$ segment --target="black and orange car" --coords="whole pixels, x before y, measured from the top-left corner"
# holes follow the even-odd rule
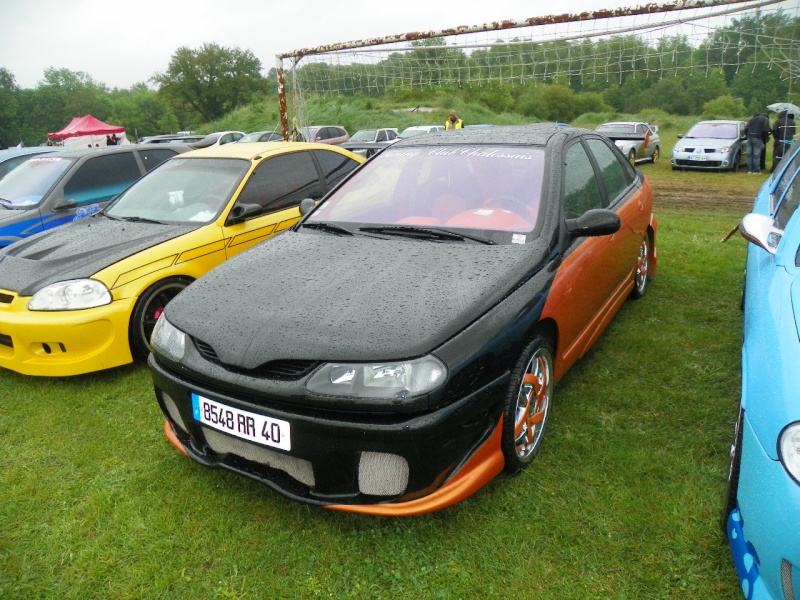
[[[552,406],[554,383],[587,351],[628,297],[641,297],[656,266],[656,222],[649,183],[606,137],[592,131],[552,125],[451,131],[400,141],[354,171],[316,207],[305,202],[306,217],[288,231],[224,263],[178,295],[166,308],[153,335],[149,362],[168,437],[177,448],[204,466],[222,467],[257,480],[295,500],[352,512],[404,516],[438,510],[466,498],[504,470],[512,472],[527,468],[539,448]]]

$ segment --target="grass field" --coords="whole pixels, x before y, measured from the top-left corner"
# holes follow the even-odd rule
[[[378,518],[331,512],[290,502],[262,486],[226,472],[206,469],[183,457],[166,442],[146,368],[140,365],[68,379],[36,379],[0,371],[0,599],[364,598],[675,599],[738,599],[741,595],[727,545],[717,525],[740,386],[740,295],[746,245],[738,235],[723,245],[720,239],[741,217],[758,184],[744,175],[671,173],[666,162],[642,167],[654,183],[659,221],[659,270],[644,299],[627,303],[591,352],[557,385],[552,423],[539,456],[522,475],[499,477],[469,500],[439,513],[408,519]],[[724,198],[737,197],[739,202],[706,204],[711,180]],[[671,202],[670,186],[694,193],[695,202]]]

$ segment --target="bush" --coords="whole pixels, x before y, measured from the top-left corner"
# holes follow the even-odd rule
[[[741,98],[725,95],[706,102],[703,106],[702,119],[739,119],[746,115],[746,110],[744,102]]]

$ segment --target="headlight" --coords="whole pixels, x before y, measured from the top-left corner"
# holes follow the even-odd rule
[[[795,480],[800,484],[800,422],[796,422],[789,425],[781,432],[778,443],[779,449],[779,457],[784,467]]]
[[[152,349],[165,357],[177,362],[183,358],[185,352],[186,342],[186,334],[172,325],[162,314],[159,318],[154,328],[151,338]]]
[[[309,392],[324,395],[370,398],[401,399],[428,393],[440,386],[446,380],[447,370],[443,363],[434,357],[428,356],[423,358],[410,361],[377,363],[370,364],[360,363],[327,363],[315,372],[307,383],[306,388]]]
[[[681,146],[675,146],[674,149],[677,152],[684,152],[684,148]]]
[[[108,288],[101,282],[89,279],[78,279],[65,281],[49,285],[34,294],[28,304],[28,309],[34,311],[52,311],[77,310],[97,307],[111,303],[112,299]]]
[[[720,153],[728,153],[733,151],[733,147],[724,147],[719,149],[715,152]]]

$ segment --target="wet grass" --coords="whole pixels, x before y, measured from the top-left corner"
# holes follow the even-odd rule
[[[659,271],[643,300],[628,302],[590,353],[558,384],[551,427],[535,464],[519,476],[500,476],[469,500],[439,513],[408,519],[390,519],[335,513],[290,502],[261,486],[226,472],[205,469],[183,457],[166,442],[146,367],[137,366],[70,379],[36,379],[0,371],[0,597],[5,599],[166,598],[362,598],[713,599],[741,598],[727,546],[717,525],[739,388],[740,299],[745,243],[738,236],[721,245],[720,238],[741,216],[741,211],[676,210],[665,206],[659,210]]]

